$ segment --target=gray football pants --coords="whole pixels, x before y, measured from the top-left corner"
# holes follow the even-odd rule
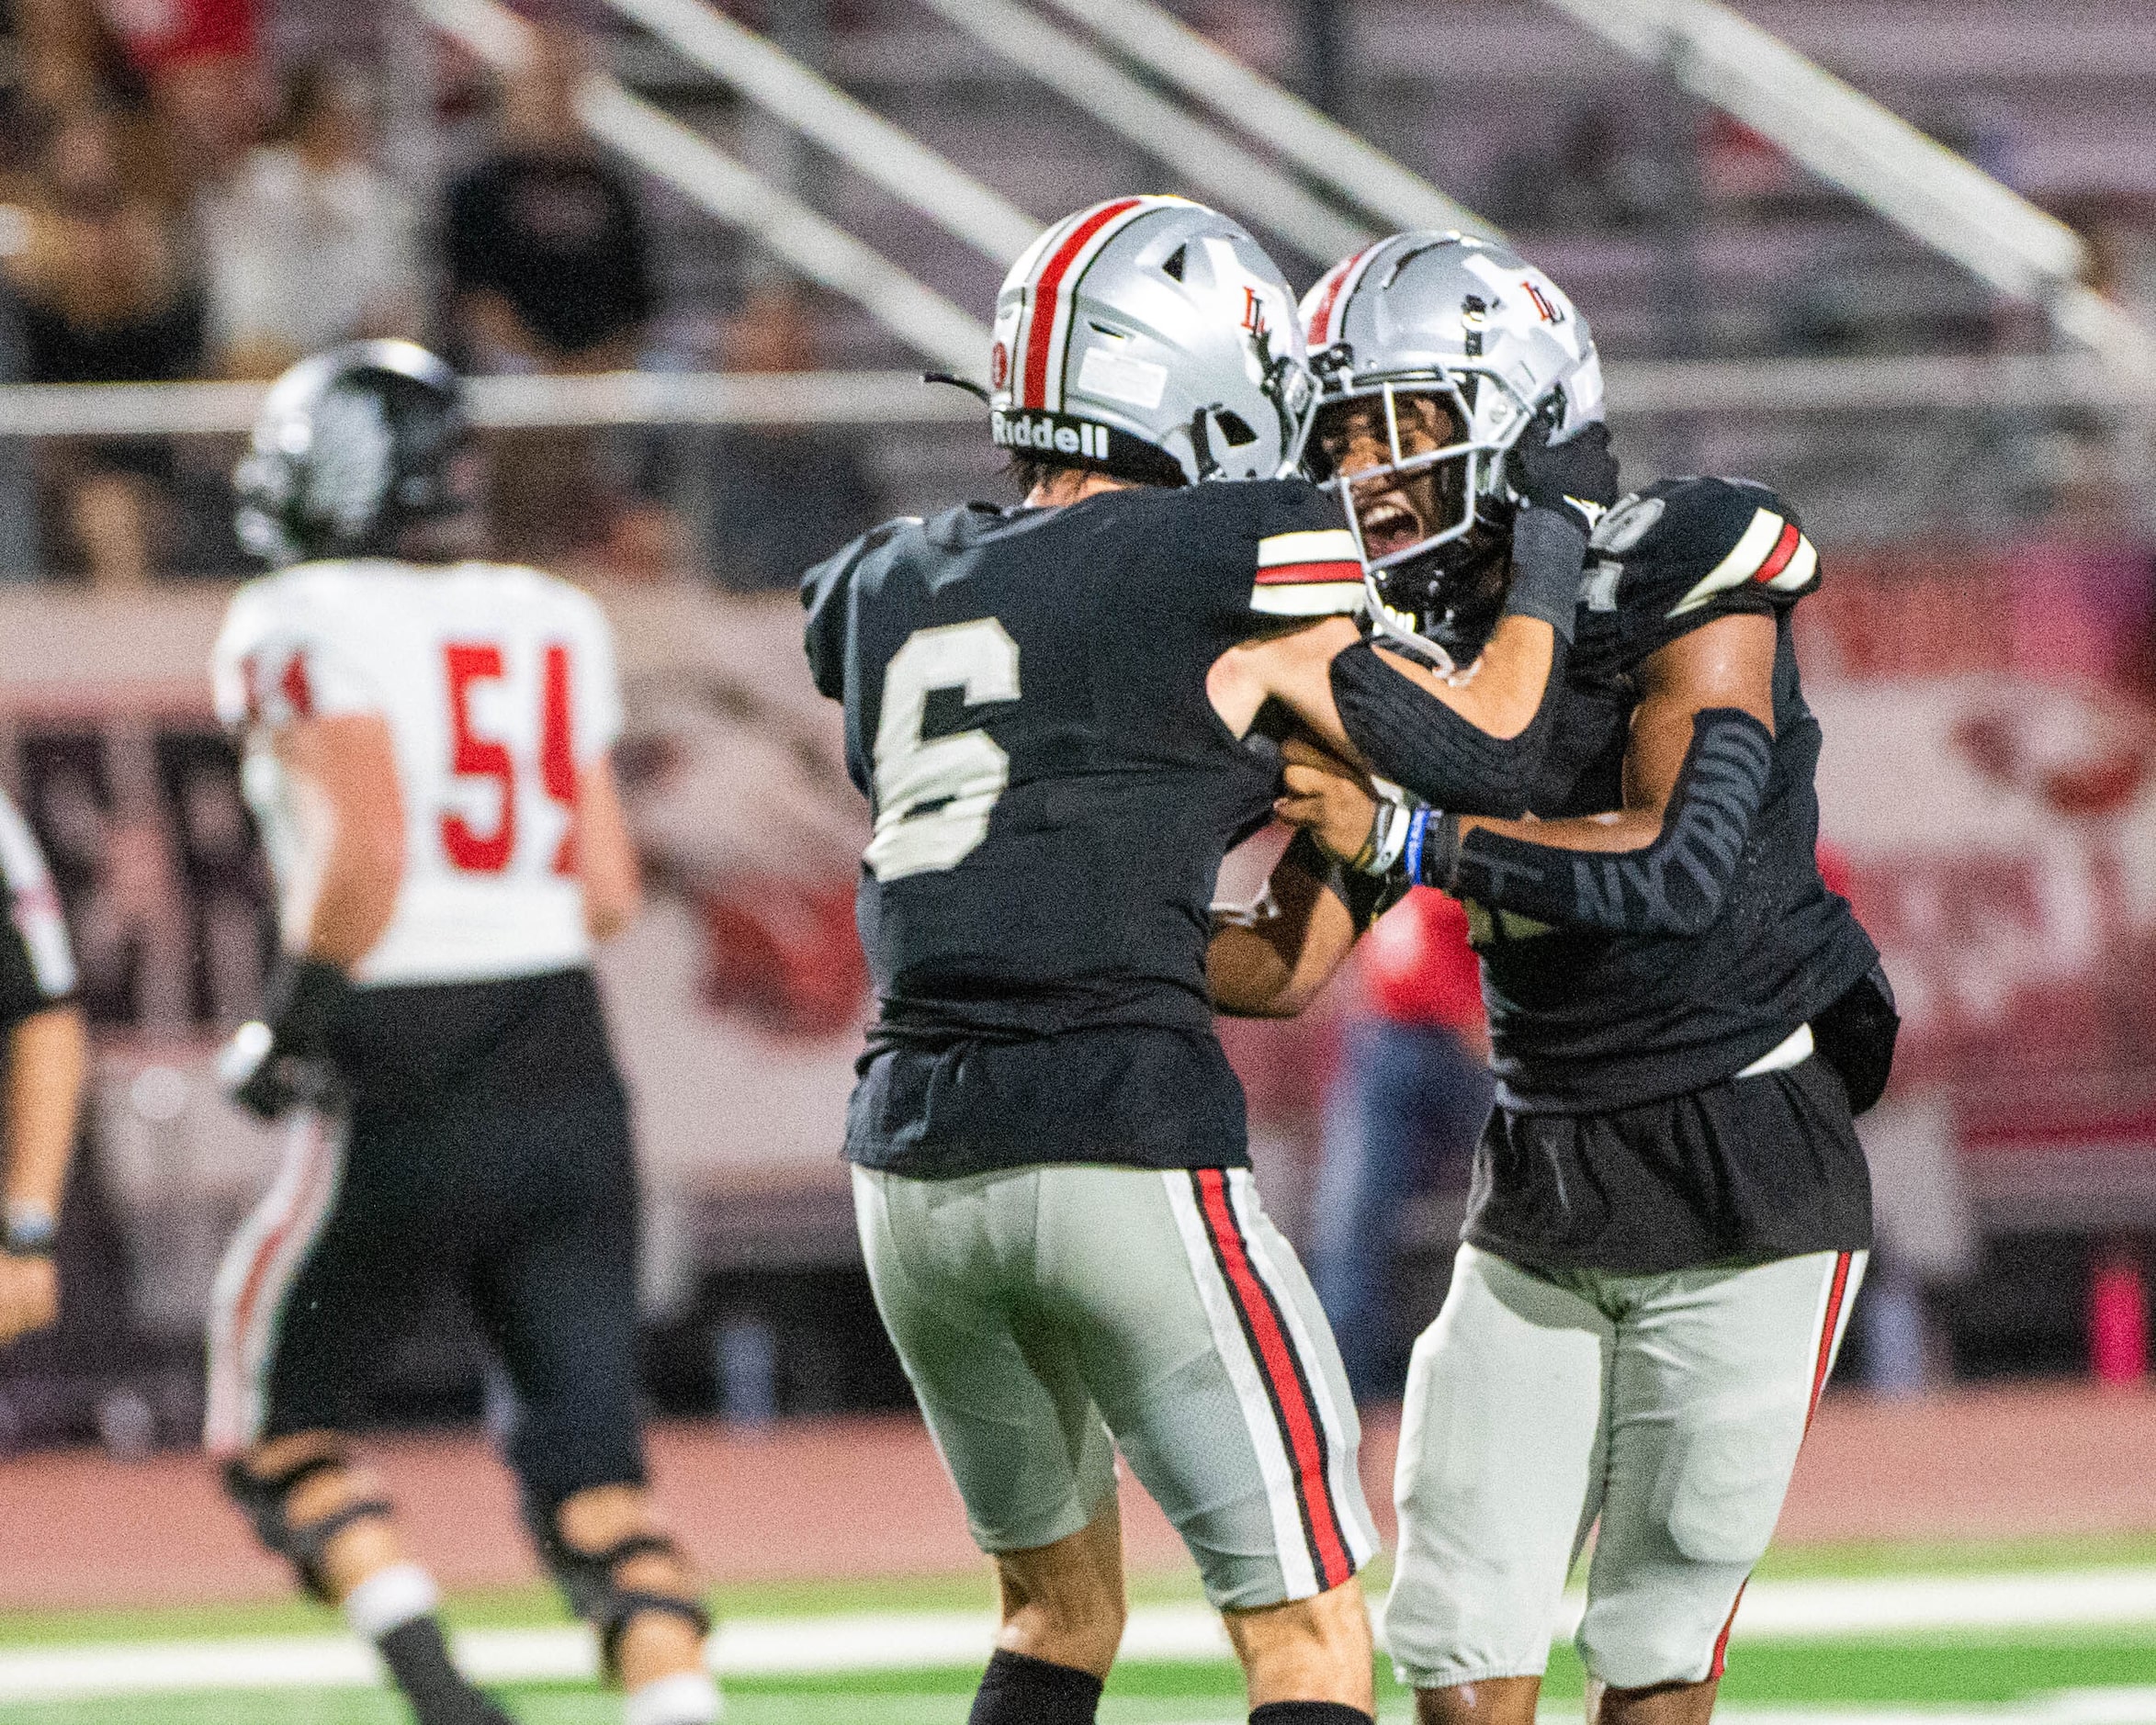
[[[934,1181],[855,1167],[856,1217],[876,1302],[982,1549],[991,1552],[1044,1547],[1081,1529],[1113,1489],[1116,1446],[1185,1539],[1216,1608],[1250,1609],[1310,1596],[1348,1581],[1378,1545],[1356,1472],[1360,1427],[1331,1333],[1292,1249],[1266,1217],[1247,1170],[1160,1171],[1060,1164]]]
[[[1543,1672],[1567,1573],[1599,1518],[1578,1646],[1590,1675],[1613,1687],[1632,1688],[1718,1676],[1742,1586],[1769,1542],[1805,1430],[1834,1358],[1867,1255],[1823,1252],[1758,1265],[1647,1275],[1581,1270],[1548,1277],[1462,1245],[1444,1306],[1412,1354],[1396,1480],[1401,1548],[1383,1633],[1402,1681],[1422,1689]]]

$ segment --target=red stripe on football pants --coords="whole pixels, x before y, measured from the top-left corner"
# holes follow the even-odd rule
[[[1817,1352],[1806,1422],[1807,1432],[1817,1409],[1833,1360],[1834,1344],[1853,1261],[1852,1254],[1845,1251],[1838,1254],[1827,1300],[1823,1324]],[[1740,1587],[1738,1595],[1715,1643],[1710,1675],[1718,1680],[1725,1671],[1727,1648],[1748,1579]],[[1785,540],[1797,531],[1792,527],[1785,530]]]
[[[1311,1534],[1319,1583],[1326,1590],[1344,1584],[1354,1573],[1330,1495],[1316,1416],[1305,1395],[1290,1343],[1280,1325],[1269,1293],[1258,1278],[1229,1201],[1226,1177],[1220,1169],[1201,1169],[1195,1175],[1202,1210],[1221,1263],[1256,1351],[1292,1461],[1297,1494]]]

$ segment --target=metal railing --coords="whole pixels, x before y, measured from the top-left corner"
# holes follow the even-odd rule
[[[1078,106],[1145,154],[1164,163],[1211,200],[1239,214],[1326,266],[1377,236],[1371,228],[1342,214],[1252,151],[1147,86],[1104,53],[1017,0],[922,0],[937,15]]]
[[[1395,229],[1456,229],[1491,238],[1502,237],[1496,226],[1264,75],[1259,74],[1150,0],[1049,0],[1056,8],[1085,25],[1157,76],[1251,135],[1260,137],[1300,169]]]
[[[1777,418],[1832,412],[2156,411],[2156,375],[2113,368],[2093,355],[2066,354],[1981,358],[1934,356],[1620,362],[1607,368],[1608,402],[1613,420],[1696,414]],[[957,390],[928,387],[911,371],[752,374],[626,371],[582,375],[475,377],[468,383],[473,419],[482,427],[960,423],[981,416],[980,404]],[[0,386],[0,437],[233,434],[249,430],[265,386],[242,383]]]
[[[1717,0],[1548,0],[1550,4],[1636,60],[1664,67],[1682,86],[1752,128],[1822,178],[1856,197],[1899,228],[2004,292],[2043,306],[2060,332],[2113,362],[2156,369],[2156,333],[2081,281],[2086,249],[2073,230]]]
[[[986,326],[869,246],[759,175],[697,132],[636,96],[608,74],[593,73],[586,79],[577,105],[582,124],[596,138],[672,186],[708,214],[746,231],[798,275],[861,305],[878,322],[934,363],[970,374],[982,366],[990,336]],[[516,67],[530,52],[530,26],[495,0],[412,0],[422,16],[498,67]]]
[[[909,132],[882,118],[765,39],[701,0],[606,0],[616,12],[649,29],[686,57],[956,238],[1000,265],[1010,264],[1040,231],[1042,223]]]

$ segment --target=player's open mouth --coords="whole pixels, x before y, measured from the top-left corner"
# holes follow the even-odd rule
[[[1395,493],[1361,505],[1359,512],[1366,553],[1374,559],[1410,547],[1426,536],[1419,518]]]

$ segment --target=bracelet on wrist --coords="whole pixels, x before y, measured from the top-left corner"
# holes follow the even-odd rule
[[[1417,810],[1405,846],[1404,869],[1408,880],[1451,893],[1460,849],[1460,817],[1424,807]]]
[[[0,1233],[0,1248],[11,1257],[50,1257],[57,1241],[57,1218],[49,1208],[33,1202],[12,1202],[7,1206],[4,1233]]]
[[[1349,866],[1361,874],[1381,878],[1389,875],[1400,861],[1407,838],[1412,811],[1405,802],[1389,796],[1379,797],[1369,836]]]

